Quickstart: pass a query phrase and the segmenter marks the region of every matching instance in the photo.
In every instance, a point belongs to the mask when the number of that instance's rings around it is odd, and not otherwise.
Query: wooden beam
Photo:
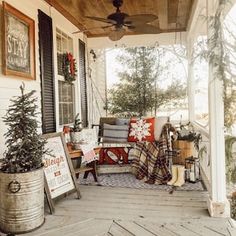
[[[158,3],[158,11],[159,23],[160,29],[165,30],[169,29],[168,28],[168,1],[166,0],[159,0]]]
[[[97,38],[102,37],[106,37],[109,35],[106,33],[102,33],[104,34],[95,34],[87,35],[89,39],[90,38]],[[169,33],[176,32],[176,28],[172,29],[162,30],[161,33]],[[125,35],[142,35],[142,34],[131,32],[126,32]],[[185,32],[186,30],[186,28],[184,27],[180,28],[178,28],[177,32]]]

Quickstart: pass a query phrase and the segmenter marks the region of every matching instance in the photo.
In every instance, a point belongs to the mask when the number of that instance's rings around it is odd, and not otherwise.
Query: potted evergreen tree
[[[80,135],[81,137],[80,133],[82,130],[82,123],[79,117],[79,113],[77,113],[77,115],[75,117],[73,127],[71,127],[71,137],[72,143],[77,144],[75,143],[79,143],[81,138]]]
[[[44,221],[44,184],[43,165],[42,158],[46,151],[44,148],[46,141],[41,138],[37,131],[38,127],[37,116],[37,98],[34,96],[35,90],[25,94],[24,85],[20,85],[21,95],[13,98],[5,116],[2,119],[9,128],[5,134],[7,149],[0,170],[0,228],[3,232],[12,233],[20,233],[30,231],[42,225]]]

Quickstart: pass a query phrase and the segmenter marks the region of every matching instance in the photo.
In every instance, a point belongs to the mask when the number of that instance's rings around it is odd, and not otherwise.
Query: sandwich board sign
[[[54,201],[55,200],[68,194],[73,192],[77,192],[77,197],[79,198],[81,197],[78,185],[76,179],[73,167],[67,148],[64,138],[63,133],[55,133],[51,134],[47,134],[42,136],[47,139],[46,149],[49,150],[49,153],[44,155],[43,160],[44,165],[45,187],[45,191],[51,213],[55,212]]]

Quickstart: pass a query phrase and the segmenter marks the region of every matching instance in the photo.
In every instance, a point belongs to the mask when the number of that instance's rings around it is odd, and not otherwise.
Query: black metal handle
[[[14,180],[10,182],[8,186],[9,191],[12,193],[16,193],[20,191],[21,187],[21,185],[18,181]]]

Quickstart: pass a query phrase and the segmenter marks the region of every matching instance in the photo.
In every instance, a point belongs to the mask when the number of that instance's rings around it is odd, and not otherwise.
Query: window
[[[67,83],[63,81],[59,81],[59,123],[60,125],[72,123],[74,119],[74,85],[72,84]]]
[[[194,46],[194,58],[195,56],[193,67],[194,92],[194,102],[195,120],[202,125],[205,126],[208,124],[208,64],[207,60],[200,56],[202,50],[206,50],[207,44],[207,37],[205,36],[199,36]]]
[[[65,82],[63,75],[63,68],[62,70],[63,62],[63,54],[67,52],[73,53],[73,40],[67,35],[58,29],[57,30],[56,38],[57,44],[57,66],[58,78],[59,100],[59,124],[61,125],[73,123],[74,118],[75,114],[75,88],[74,84],[72,84]]]
[[[57,59],[58,75],[64,76],[63,75],[62,67],[63,59],[63,54],[67,52],[73,52],[73,42],[72,38],[71,38],[64,33],[58,29],[57,30],[56,38],[57,44]]]

